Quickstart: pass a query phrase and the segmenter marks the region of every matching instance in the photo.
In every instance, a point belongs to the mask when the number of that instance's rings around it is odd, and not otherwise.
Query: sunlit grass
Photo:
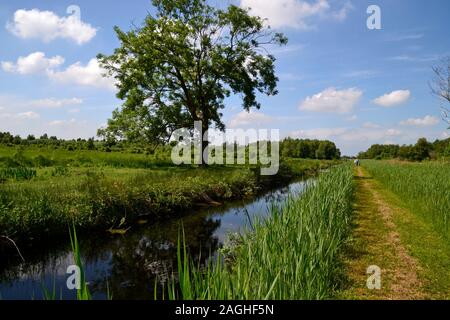
[[[271,215],[267,220],[253,221],[253,229],[244,233],[239,240],[237,245],[232,251],[232,256],[226,259],[232,263],[225,263],[221,256],[214,262],[210,262],[205,266],[196,266],[189,258],[186,246],[180,241],[178,252],[178,282],[172,281],[167,290],[169,299],[204,299],[208,300],[247,299],[324,299],[332,297],[334,290],[337,289],[338,278],[342,270],[338,269],[338,255],[349,234],[352,217],[353,173],[351,166],[346,165],[333,168],[328,172],[322,174],[315,182],[310,184],[304,193],[298,198],[292,198],[282,207],[273,206]]]
[[[450,163],[446,162],[435,162],[413,163],[399,162],[377,161],[364,161],[363,166],[369,171],[372,176],[397,195],[407,204],[413,212],[420,213],[427,219],[432,222],[436,229],[445,237],[449,240],[450,222]]]

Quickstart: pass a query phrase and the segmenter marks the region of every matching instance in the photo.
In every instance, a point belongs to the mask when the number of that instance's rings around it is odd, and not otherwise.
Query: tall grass
[[[440,232],[443,236],[449,239],[450,223],[450,163],[446,162],[435,162],[413,163],[398,162],[378,161],[364,161],[363,166],[369,171],[372,176],[397,195],[410,207],[413,212],[421,213],[427,219],[432,222],[436,230]]]
[[[241,235],[237,245],[233,248],[231,257],[227,257],[227,264],[221,256],[214,262],[210,262],[203,266],[197,266],[190,259],[185,246],[180,244],[178,255],[178,286],[172,281],[168,289],[168,299],[220,299],[278,299],[282,300],[297,299],[323,299],[330,298],[337,286],[339,274],[339,253],[349,234],[352,217],[353,177],[352,167],[347,165],[332,168],[318,177],[300,197],[289,199],[283,207],[272,207],[272,214],[267,220],[253,221],[253,230],[248,230]]]
[[[91,295],[87,283],[85,276],[85,272],[81,258],[81,254],[78,240],[75,227],[74,226],[70,232],[70,238],[72,249],[73,258],[77,267],[79,268],[80,272],[80,287],[77,291],[77,300],[92,300]]]

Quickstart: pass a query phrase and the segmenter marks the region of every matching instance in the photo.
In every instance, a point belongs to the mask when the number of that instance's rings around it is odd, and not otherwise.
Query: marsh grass
[[[353,181],[353,171],[350,165],[342,165],[320,175],[317,180],[309,185],[301,196],[289,199],[282,207],[273,206],[271,216],[264,220],[253,221],[253,230],[248,230],[242,234],[237,246],[232,251],[233,259],[231,264],[225,263],[222,255],[215,260],[211,260],[204,266],[195,265],[191,260],[183,240],[184,232],[178,245],[178,269],[177,282],[174,276],[167,289],[168,298],[172,300],[180,299],[187,300],[227,300],[231,299],[246,300],[275,299],[280,300],[303,299],[326,299],[332,297],[339,283],[338,279],[343,271],[339,269],[339,254],[350,232],[352,217]]]
[[[116,225],[124,218],[130,223],[145,215],[152,221],[166,219],[199,205],[204,205],[211,200],[216,203],[252,197],[275,186],[286,184],[295,176],[301,176],[331,165],[331,162],[315,160],[292,160],[282,165],[278,176],[262,177],[257,166],[213,166],[206,168],[200,168],[193,166],[173,166],[154,156],[123,152],[108,152],[79,150],[71,151],[61,149],[26,147],[20,149],[0,146],[0,228],[4,234],[13,234],[18,241],[38,238],[45,235],[62,236],[66,234],[66,226],[73,222],[80,232],[102,228],[104,230]]]
[[[412,211],[419,214],[432,223],[437,231],[448,240],[450,240],[449,232],[450,228],[450,162],[433,162],[413,163],[386,161],[364,161],[363,165],[375,179],[379,180],[382,184],[402,199]]]

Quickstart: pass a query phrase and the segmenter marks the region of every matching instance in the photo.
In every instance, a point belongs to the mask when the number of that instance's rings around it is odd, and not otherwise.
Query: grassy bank
[[[238,167],[228,166],[201,168],[191,167],[176,167],[142,154],[110,153],[95,151],[73,152],[69,154],[66,150],[28,149],[3,148],[0,163],[0,234],[9,236],[17,240],[37,239],[42,236],[66,234],[68,225],[74,224],[77,230],[117,228],[120,224],[122,228],[135,222],[142,217],[149,220],[166,219],[198,205],[216,205],[221,202],[233,199],[249,198],[271,187],[285,183],[296,176],[306,175],[329,166],[331,162],[308,160],[291,160],[281,168],[279,175],[272,177],[261,177],[257,167]]]
[[[301,197],[291,199],[281,207],[272,207],[272,215],[266,221],[253,221],[253,229],[243,234],[236,242],[236,246],[231,250],[232,254],[227,256],[227,263],[212,263],[204,268],[198,268],[190,263],[186,253],[180,250],[179,255],[179,287],[173,284],[169,289],[169,297],[173,299],[322,299],[331,298],[340,275],[338,255],[349,233],[352,213],[351,202],[353,195],[353,172],[351,166],[343,165],[322,173],[316,181],[310,184]]]
[[[449,241],[450,221],[450,187],[450,163],[446,162],[436,162],[414,163],[387,161],[364,161],[363,165],[375,179],[379,181],[388,189],[398,196],[409,208],[413,212],[419,215],[432,224],[439,233]]]
[[[364,161],[363,166],[367,168],[373,178],[373,187],[393,209],[392,218],[401,242],[407,249],[408,254],[412,256],[420,266],[417,271],[423,294],[427,299],[449,299],[450,287],[450,246],[449,227],[450,199],[448,192],[450,177],[449,163],[439,162],[410,163],[387,161]],[[386,260],[387,250],[383,250],[378,258],[385,264]]]

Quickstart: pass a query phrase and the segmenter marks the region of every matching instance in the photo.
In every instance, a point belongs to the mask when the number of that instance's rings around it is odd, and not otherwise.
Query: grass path
[[[352,299],[387,299],[391,300],[424,299],[432,297],[424,289],[423,277],[421,276],[422,268],[417,258],[412,256],[407,245],[403,242],[403,238],[397,224],[397,217],[402,216],[411,218],[412,213],[388,201],[380,185],[370,177],[362,168],[358,167],[356,171],[356,202],[355,207],[356,215],[353,239],[347,251],[345,264],[348,272],[348,289],[341,293],[341,298]],[[367,285],[367,268],[373,265],[381,267],[381,289],[368,290]]]

